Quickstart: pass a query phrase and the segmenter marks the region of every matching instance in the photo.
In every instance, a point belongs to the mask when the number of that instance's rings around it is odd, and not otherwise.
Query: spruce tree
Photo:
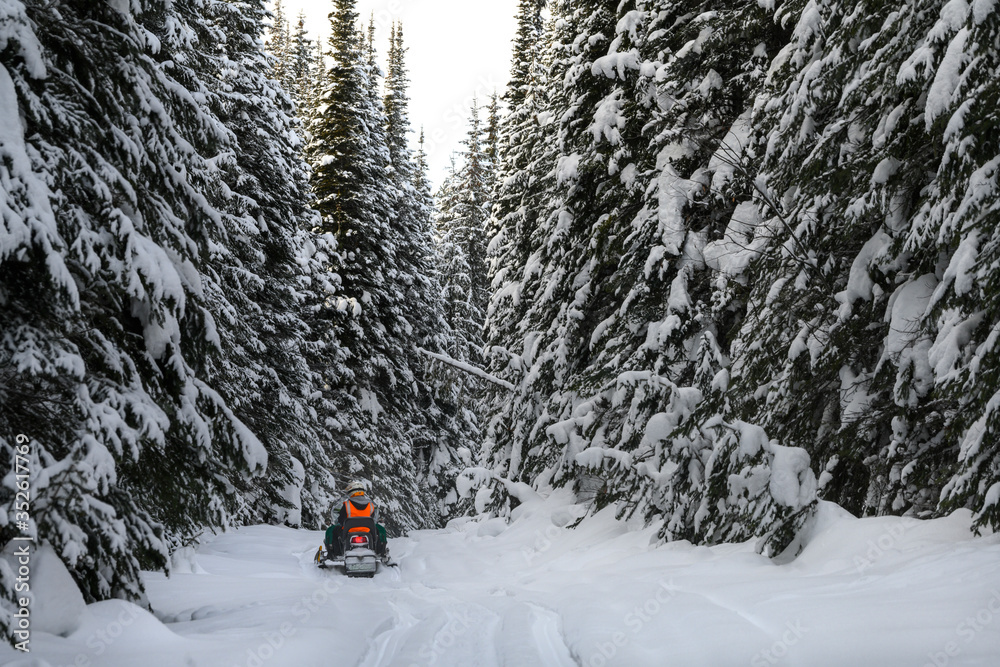
[[[460,199],[458,184],[458,171],[453,154],[449,169],[442,184],[435,194],[435,217],[436,261],[444,295],[446,320],[456,335],[449,353],[456,360],[468,361],[476,349],[476,345],[461,333],[474,329],[480,314],[474,311],[472,301],[471,277],[468,261],[459,237],[452,223],[458,218],[457,211]]]
[[[88,601],[119,598],[145,602],[138,569],[165,568],[169,548],[208,527],[223,527],[241,519],[247,498],[232,490],[265,473],[269,452],[226,401],[220,328],[224,311],[241,318],[238,304],[221,302],[220,274],[212,263],[221,254],[241,205],[230,202],[223,170],[240,162],[235,135],[211,110],[220,87],[206,77],[216,28],[200,3],[181,1],[162,7],[64,3],[15,12],[4,26],[0,92],[4,118],[15,119],[3,147],[3,217],[13,236],[0,259],[3,318],[0,438],[9,457],[20,433],[28,435],[33,471],[34,518],[25,529],[7,522],[14,512],[3,512],[5,539],[17,529],[53,546]]]
[[[396,531],[425,524],[426,520],[412,460],[410,422],[415,410],[413,324],[408,318],[408,289],[414,276],[405,231],[398,226],[396,207],[401,195],[394,179],[383,106],[377,95],[377,66],[372,50],[359,31],[355,0],[336,0],[331,16],[330,56],[333,62],[320,103],[324,110],[313,118],[307,152],[313,170],[312,183],[317,209],[323,217],[318,231],[332,234],[337,240],[338,258],[331,268],[340,276],[341,288],[331,313],[338,333],[337,338],[350,353],[335,382],[345,414],[338,418],[347,456],[340,464],[346,476],[369,477],[386,513],[387,526]]]
[[[213,5],[213,23],[226,38],[217,45],[206,76],[218,71],[226,74],[214,82],[211,108],[231,133],[233,159],[222,168],[228,190],[221,203],[226,208],[227,242],[213,257],[213,267],[226,291],[216,296],[223,362],[218,365],[220,389],[237,416],[263,441],[269,450],[268,476],[259,479],[247,492],[245,520],[253,522],[284,520],[297,524],[304,518],[317,528],[334,492],[327,480],[329,461],[321,444],[330,437],[317,423],[310,401],[314,390],[310,370],[301,350],[309,332],[299,313],[306,298],[304,283],[312,278],[302,270],[298,254],[307,241],[305,229],[314,214],[306,208],[308,183],[291,107],[272,80],[260,33],[265,11],[262,2]],[[312,482],[303,494],[306,477]]]
[[[316,53],[313,42],[308,36],[305,25],[305,14],[301,10],[297,18],[294,31],[290,35],[288,51],[288,63],[286,67],[288,71],[289,87],[287,91],[295,102],[300,118],[307,117],[311,99],[311,87],[316,67],[315,59]]]
[[[422,136],[419,154],[415,161],[407,139],[410,129],[408,114],[408,75],[406,70],[403,25],[397,22],[391,32],[385,100],[388,142],[393,168],[393,179],[398,195],[395,211],[395,223],[404,239],[398,261],[404,281],[408,287],[405,297],[405,316],[412,327],[412,336],[418,347],[434,353],[449,353],[452,336],[445,318],[445,299],[439,279],[445,277],[435,270],[435,252],[431,217],[432,205]],[[449,371],[444,371],[415,348],[410,347],[408,360],[416,382],[416,401],[413,413],[406,418],[411,427],[413,453],[419,472],[442,512],[448,511],[444,501],[454,494],[454,481],[459,471],[471,462],[469,453],[478,439],[470,394],[459,393],[447,379]]]
[[[700,1],[623,2],[614,10],[597,2],[554,3],[545,59],[547,77],[541,91],[520,83],[521,99],[501,126],[500,173],[490,258],[494,281],[487,330],[494,371],[515,383],[515,393],[498,397],[488,426],[484,462],[500,483],[491,507],[505,508],[507,481],[525,481],[539,488],[569,483],[595,503],[664,519],[662,535],[705,542],[758,538],[765,553],[791,555],[818,496],[831,499],[858,513],[934,516],[961,505],[975,510],[979,527],[996,523],[997,455],[985,436],[994,417],[991,381],[995,248],[991,239],[994,144],[974,134],[993,123],[995,22],[991,13],[957,4],[942,16],[939,2],[914,2],[898,7],[830,2],[716,3],[708,13]],[[535,151],[519,155],[518,149],[533,140]]]
[[[509,110],[499,124],[495,188],[487,235],[487,257],[491,296],[487,307],[484,333],[488,371],[519,386],[517,398],[508,397],[506,390],[494,386],[488,387],[485,402],[491,407],[486,425],[481,464],[498,475],[506,476],[517,467],[526,434],[527,417],[537,412],[528,388],[520,387],[534,346],[520,327],[530,298],[526,282],[536,277],[528,268],[533,249],[532,238],[539,215],[539,199],[544,193],[541,176],[551,164],[542,156],[547,142],[554,139],[547,113],[550,79],[541,76],[540,56],[543,51],[541,5],[534,0],[522,0],[518,10],[519,31],[515,42],[512,78],[503,98]],[[498,496],[494,502],[502,504],[506,501]]]
[[[418,144],[418,149],[415,158],[415,169],[413,178],[414,180],[413,184],[416,189],[419,200],[424,210],[431,214],[434,206],[433,200],[432,187],[429,177],[429,163],[426,151],[426,141],[425,132],[422,127]]]
[[[748,295],[754,318],[748,320],[735,343],[737,351],[756,349],[741,366],[741,373],[754,392],[738,389],[737,409],[783,441],[808,448],[822,477],[822,494],[859,514],[934,512],[952,444],[941,439],[943,404],[932,393],[934,383],[926,360],[934,329],[913,306],[928,299],[940,250],[935,244],[905,248],[912,212],[933,183],[934,141],[916,119],[933,72],[927,71],[900,84],[898,73],[912,56],[917,36],[928,32],[935,18],[932,7],[913,2],[897,12],[874,6],[858,13],[833,5],[822,6],[823,35],[804,19],[793,32],[788,57],[772,77],[776,101],[762,108],[754,123],[763,133],[780,129],[774,138],[763,135],[757,140],[764,154],[759,181],[770,185],[758,195],[765,218],[755,234],[763,256],[751,266],[758,288]],[[799,87],[822,71],[832,84],[824,88]],[[795,184],[796,197],[781,201],[774,195],[787,184]],[[909,119],[886,131],[886,118]],[[864,114],[848,123],[843,120],[864,109]],[[802,57],[815,61],[806,71]],[[899,311],[897,301],[913,312]],[[851,150],[833,148],[839,142]]]
[[[487,221],[491,208],[490,165],[488,155],[483,147],[483,128],[480,120],[478,100],[474,99],[470,114],[470,125],[467,137],[463,143],[465,149],[461,155],[462,165],[457,175],[456,190],[459,198],[454,211],[457,219],[451,224],[456,230],[470,269],[472,302],[478,311],[484,311],[488,300],[489,288],[486,268],[486,245]]]
[[[437,260],[444,298],[446,320],[452,333],[448,352],[454,359],[475,365],[480,363],[482,339],[483,312],[476,297],[476,270],[467,250],[469,242],[468,220],[464,217],[468,211],[468,197],[463,188],[465,184],[461,168],[456,167],[454,157],[450,169],[436,196],[436,211],[435,222],[437,242]]]
[[[268,50],[275,59],[274,76],[284,90],[290,94],[295,86],[294,74],[292,69],[293,55],[293,44],[290,37],[289,22],[286,16],[282,0],[275,0],[273,19],[270,29],[270,38],[267,42]]]
[[[553,437],[549,427],[568,418],[563,401],[571,396],[564,384],[573,380],[572,365],[586,362],[575,343],[581,326],[592,325],[580,307],[592,284],[586,268],[589,245],[581,240],[592,220],[588,211],[596,211],[609,190],[600,186],[608,167],[598,164],[602,157],[595,154],[587,168],[582,168],[591,122],[586,118],[603,98],[611,84],[608,78],[591,76],[592,62],[606,50],[606,36],[614,33],[614,14],[592,2],[573,8],[556,3],[548,34],[550,43],[545,60],[548,71],[547,90],[526,96],[526,105],[538,104],[527,129],[537,135],[535,152],[521,158],[520,174],[505,177],[503,168],[499,178],[505,185],[498,195],[495,213],[508,207],[506,190],[519,180],[527,186],[514,212],[511,248],[521,264],[516,288],[497,286],[489,317],[496,316],[495,303],[515,288],[520,305],[517,320],[506,325],[522,340],[506,345],[505,355],[519,367],[518,391],[499,405],[509,404],[510,414],[497,421],[506,428],[498,433],[501,441],[490,445],[505,476],[512,480],[548,484],[563,473],[552,465],[564,459],[560,451],[566,441]],[[565,47],[575,41],[584,46],[571,53]],[[586,81],[586,85],[570,85],[570,81]]]
[[[474,462],[478,452],[482,408],[483,382],[447,364],[432,362],[427,368],[434,391],[435,403],[439,406],[442,437],[427,462],[427,477],[437,491],[444,510],[452,514],[464,513],[471,509],[467,496],[460,499],[456,481]],[[475,365],[480,364],[482,313],[474,306],[471,271],[455,221],[460,199],[454,162],[435,198],[436,275],[443,304],[442,353],[459,362]]]
[[[311,127],[313,117],[322,95],[327,77],[326,63],[322,40],[316,40],[308,82],[304,91],[304,95],[306,102],[306,110],[299,112],[299,116],[302,120],[306,131]]]
[[[499,158],[500,125],[501,113],[499,95],[495,92],[491,95],[488,109],[488,116],[486,124],[484,149],[487,166],[485,180],[490,194],[490,204],[486,212],[488,218],[492,213],[492,203],[497,185],[497,169]]]
[[[921,14],[935,20],[904,63],[904,78],[925,82],[923,127],[935,141],[936,178],[927,191],[929,195],[914,215],[905,249],[927,257],[928,271],[932,254],[949,259],[936,284],[922,322],[930,332],[912,341],[911,350],[926,351],[936,387],[911,418],[911,430],[921,427],[920,414],[934,414],[933,427],[940,423],[939,413],[947,414],[942,431],[945,447],[932,438],[913,438],[919,446],[915,456],[900,457],[901,475],[914,469],[906,483],[934,488],[948,470],[936,514],[964,506],[974,511],[975,529],[1000,529],[1000,446],[989,435],[997,430],[998,383],[996,338],[1000,313],[997,306],[1000,292],[997,167],[1000,150],[997,133],[998,75],[1000,22],[996,13],[977,3],[954,8],[965,11],[953,15],[937,9],[935,3],[919,3]],[[926,390],[926,372],[916,372],[922,358],[913,353],[913,390]],[[919,66],[930,52],[939,64],[933,75]],[[893,176],[902,180],[914,179],[903,164]],[[933,335],[933,345],[925,346]]]
[[[512,64],[511,75],[504,98],[510,108],[515,109],[521,105],[530,94],[531,89],[541,83],[539,76],[540,51],[543,46],[542,39],[544,31],[544,23],[542,15],[547,0],[519,0],[517,12],[517,32],[513,42],[514,59]]]
[[[528,303],[516,324],[506,319],[506,331],[522,338],[504,352],[524,378],[514,395],[501,401],[490,433],[490,464],[496,475],[541,486],[571,484],[598,505],[620,501],[619,509],[669,517],[663,533],[709,541],[744,537],[777,528],[792,516],[799,526],[808,514],[813,478],[798,449],[792,458],[800,495],[786,505],[767,494],[752,498],[760,512],[751,520],[711,496],[715,491],[742,494],[741,476],[786,456],[758,430],[734,437],[741,427],[730,422],[715,436],[672,451],[663,444],[677,428],[679,445],[693,412],[704,405],[706,430],[718,417],[714,386],[727,364],[722,338],[733,314],[716,304],[712,277],[699,257],[706,239],[723,233],[733,210],[729,200],[707,196],[718,145],[750,104],[768,63],[767,15],[758,7],[720,8],[714,15],[698,11],[693,2],[623,3],[615,13],[599,2],[555,3],[547,61],[549,76],[538,118],[551,137],[517,175],[500,175],[506,190],[521,177],[530,189],[517,214],[536,221],[517,238],[524,246],[511,270],[524,277],[495,293],[490,324],[509,293]],[[761,56],[755,55],[759,41],[739,40],[749,26],[764,36]],[[794,535],[794,528],[775,537],[777,551]],[[744,445],[752,462],[728,455]],[[709,486],[707,458],[719,460]],[[497,206],[507,206],[502,188]]]

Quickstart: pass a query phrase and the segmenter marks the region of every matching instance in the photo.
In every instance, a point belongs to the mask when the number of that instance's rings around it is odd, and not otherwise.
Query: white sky
[[[358,11],[366,25],[373,12],[377,28],[377,45],[384,62],[391,25],[394,20],[403,21],[410,85],[410,118],[414,131],[410,144],[416,146],[421,125],[425,128],[432,180],[436,188],[442,181],[452,152],[460,149],[467,132],[467,121],[474,94],[483,105],[494,90],[502,94],[509,77],[512,43],[516,30],[516,0],[358,0]],[[306,12],[306,24],[312,38],[319,36],[326,42],[330,33],[328,14],[333,10],[333,0],[282,0],[289,23],[295,23],[300,9]]]

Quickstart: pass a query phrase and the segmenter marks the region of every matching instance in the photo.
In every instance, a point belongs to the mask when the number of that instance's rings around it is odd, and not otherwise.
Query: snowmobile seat
[[[373,518],[369,517],[354,517],[346,519],[343,528],[345,533],[363,532],[370,533],[374,535],[377,533],[376,524]]]
[[[377,546],[379,539],[375,520],[370,517],[354,517],[346,519],[342,531],[342,535],[345,542],[349,540],[351,535],[357,533],[364,533],[368,535],[373,549]]]
[[[381,533],[377,530],[377,525],[374,519],[370,517],[355,517],[346,519],[342,534],[345,541],[349,539],[351,534],[360,532],[368,534],[373,549],[378,553],[382,553],[382,542]]]

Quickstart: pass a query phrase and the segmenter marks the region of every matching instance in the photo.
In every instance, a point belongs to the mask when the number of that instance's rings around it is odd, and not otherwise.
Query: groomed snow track
[[[686,543],[659,544],[652,529],[623,525],[608,512],[585,518],[574,531],[563,528],[584,514],[566,494],[519,506],[514,522],[462,519],[439,531],[423,531],[391,542],[396,568],[381,568],[373,579],[351,579],[335,570],[319,570],[312,560],[323,533],[265,526],[249,527],[213,538],[176,560],[172,577],[148,572],[145,583],[155,614],[117,600],[90,605],[58,635],[43,631],[43,619],[34,627],[31,656],[0,647],[0,664],[37,667],[72,665],[110,667],[433,667],[777,666],[839,667],[849,664],[909,667],[994,665],[1000,650],[1000,536],[972,537],[968,512],[928,523],[891,518],[857,520],[832,505],[823,505],[805,551],[791,564],[778,565],[754,553],[752,544],[696,547]]]

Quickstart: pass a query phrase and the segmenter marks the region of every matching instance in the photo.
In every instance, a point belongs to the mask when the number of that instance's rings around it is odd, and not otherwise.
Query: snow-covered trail
[[[795,562],[779,566],[755,554],[750,544],[704,548],[682,543],[656,546],[653,531],[628,527],[606,512],[586,519],[573,531],[562,527],[576,520],[582,511],[560,495],[520,507],[515,522],[461,520],[440,531],[422,531],[390,543],[399,564],[366,581],[315,569],[311,561],[322,533],[263,526],[252,527],[215,537],[181,559],[171,578],[150,572],[146,583],[156,616],[116,600],[89,606],[78,629],[67,637],[37,633],[32,643],[31,665],[312,667],[447,666],[545,667],[790,665],[907,667],[1000,664],[1000,536],[970,537],[967,512],[927,523],[890,518],[857,520],[826,504],[807,549]],[[0,649],[0,664],[16,656],[8,649]]]

